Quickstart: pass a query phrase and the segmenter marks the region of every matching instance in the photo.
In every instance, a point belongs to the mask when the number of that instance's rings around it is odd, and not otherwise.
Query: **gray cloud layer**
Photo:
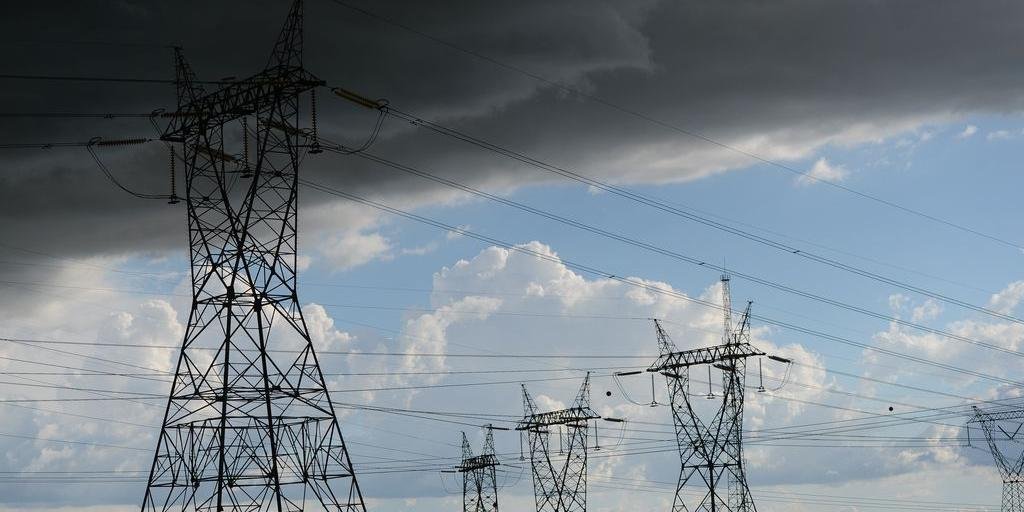
[[[449,2],[442,6],[411,2],[377,2],[367,8],[449,41],[640,111],[772,158],[804,158],[824,144],[854,144],[972,112],[1006,112],[1020,110],[1021,4],[1014,2],[656,2],[608,2],[508,3]],[[658,182],[689,179],[750,164],[745,157],[628,116],[323,0],[307,4],[306,62],[310,69],[325,79],[526,152],[619,182]],[[286,10],[286,1],[237,4],[120,2],[40,2],[15,5],[0,25],[7,41],[4,72],[166,78],[172,74],[168,43],[183,44],[200,78],[246,77],[262,65]],[[182,210],[123,196],[104,180],[83,149],[3,152],[0,235],[11,244],[74,255],[179,248],[185,240]],[[477,186],[514,187],[551,179],[484,152],[425,134],[392,119],[374,151]],[[146,112],[173,104],[172,86],[3,80],[3,112]],[[423,204],[444,197],[434,187],[354,159],[322,155],[306,167],[306,177],[407,204]],[[151,136],[146,120],[32,120],[7,118],[0,127],[3,142],[85,140],[92,136]],[[160,192],[166,189],[166,154],[155,146],[112,151],[106,156],[113,170],[138,189]],[[372,117],[338,101],[323,100],[322,130],[335,138],[358,141],[372,125]],[[306,205],[325,198],[306,193]],[[130,41],[138,46],[99,44]]]

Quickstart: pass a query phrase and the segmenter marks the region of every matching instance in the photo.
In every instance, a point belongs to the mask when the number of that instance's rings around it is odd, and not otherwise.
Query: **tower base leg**
[[[1001,512],[1024,512],[1024,481],[1009,481],[1003,483],[1002,500]]]

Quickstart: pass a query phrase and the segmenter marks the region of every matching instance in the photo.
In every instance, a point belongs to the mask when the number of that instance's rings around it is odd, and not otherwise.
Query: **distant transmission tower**
[[[173,146],[184,163],[192,277],[192,307],[142,506],[143,511],[204,511],[291,512],[317,510],[364,512],[363,500],[296,294],[297,204],[298,166],[309,131],[297,127],[300,96],[323,83],[302,67],[302,2],[295,0],[265,69],[251,78],[227,84],[208,94],[198,87],[180,50],[176,51],[178,108],[161,138]],[[225,147],[225,131],[232,125],[241,129],[231,152]],[[295,351],[279,351],[285,338],[293,342]],[[254,150],[251,159],[248,150],[250,136]]]
[[[522,386],[525,416],[515,429],[527,434],[537,512],[586,512],[588,432],[588,421],[601,418],[590,406],[590,377],[588,373],[571,408],[556,411],[540,412],[524,386]],[[554,461],[553,448],[550,443],[550,437],[553,430],[558,432],[559,454],[564,455],[564,462],[559,466]]]
[[[1001,512],[1024,512],[1024,452],[1017,447],[1015,451],[1020,451],[1013,455],[1007,454],[1009,446],[1000,446],[1012,443],[1017,446],[1024,438],[1024,410],[1018,410],[998,412],[985,412],[974,406],[974,417],[969,423],[979,424],[984,433],[991,452],[996,462],[1003,483]]]
[[[462,474],[463,484],[463,512],[498,512],[497,483],[497,467],[499,463],[495,453],[493,434],[493,430],[489,424],[486,428],[486,436],[483,448],[479,455],[474,456],[465,432],[462,433],[462,459],[456,470]]]
[[[647,370],[665,375],[667,379],[681,466],[672,512],[700,511],[705,512],[756,512],[745,476],[742,447],[742,427],[746,358],[765,354],[749,344],[749,303],[739,323],[734,326],[731,317],[731,301],[728,276],[721,279],[723,299],[724,323],[723,341],[721,345],[684,351],[679,351],[656,319],[655,325],[661,357]],[[689,368],[698,365],[711,365],[722,371],[722,402],[708,423],[702,420],[691,402],[689,391]],[[683,494],[685,486],[695,480],[706,490],[699,500],[688,501]],[[708,398],[715,398],[709,393]]]

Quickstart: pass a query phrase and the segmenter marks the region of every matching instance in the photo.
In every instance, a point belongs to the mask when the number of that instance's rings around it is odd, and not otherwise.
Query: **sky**
[[[668,407],[651,407],[652,387],[648,376],[612,378],[612,372],[646,369],[658,352],[651,318],[660,318],[679,348],[715,345],[721,339],[720,273],[730,272],[734,307],[753,301],[752,344],[793,362],[750,366],[745,397],[746,471],[759,511],[998,510],[1001,480],[980,430],[966,427],[973,405],[1012,411],[1020,396],[1024,238],[1020,234],[1022,175],[1018,163],[1024,137],[1020,28],[1024,5],[1009,2],[754,1],[444,2],[307,0],[305,4],[304,67],[327,82],[542,163],[539,167],[388,115],[364,154],[305,156],[301,177],[419,217],[401,216],[307,187],[299,188],[299,297],[369,509],[396,512],[459,509],[461,485],[448,470],[459,463],[461,431],[478,451],[482,424],[510,425],[522,416],[521,383],[549,411],[570,404],[586,372],[591,371],[593,409],[625,423],[600,421],[589,467],[589,510],[670,510],[679,461]],[[83,147],[4,147],[156,136],[147,114],[175,108],[174,86],[165,82],[59,80],[55,76],[168,80],[174,76],[171,46],[180,46],[201,81],[247,77],[264,67],[289,2],[47,2],[14,5],[0,22],[0,511],[132,510],[140,503],[190,305],[185,205],[134,198],[113,186]],[[101,162],[129,189],[166,194],[168,173],[166,148],[155,143],[98,150]],[[319,132],[325,139],[357,147],[373,133],[378,115],[331,94],[327,87],[318,94]],[[520,460],[519,435],[495,431],[501,487],[498,501],[510,511],[534,506],[529,467]],[[653,400],[667,401],[665,382],[653,386]],[[111,114],[110,117],[40,116],[38,114]],[[372,354],[447,354],[447,357]]]

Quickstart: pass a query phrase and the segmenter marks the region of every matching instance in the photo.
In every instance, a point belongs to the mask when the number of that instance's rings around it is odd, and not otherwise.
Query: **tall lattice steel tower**
[[[721,281],[723,298],[724,328],[722,344],[680,352],[656,319],[655,326],[661,356],[647,371],[666,375],[681,465],[672,512],[700,511],[727,512],[756,512],[745,476],[742,447],[742,428],[746,358],[765,354],[749,344],[749,302],[741,320],[734,326],[732,322],[729,278],[724,275]],[[699,365],[710,365],[722,371],[722,400],[708,421],[702,420],[691,400],[689,389],[689,373],[691,368]],[[705,492],[699,500],[688,500],[683,493],[687,484],[691,484],[696,474],[697,485],[704,486]]]
[[[365,511],[363,500],[296,294],[297,204],[298,165],[305,152],[308,131],[299,128],[299,99],[323,83],[302,66],[302,2],[295,0],[265,69],[251,78],[225,85],[207,94],[195,84],[193,74],[179,49],[176,53],[178,108],[162,137],[184,161],[193,294],[191,312],[141,510],[145,511]]]
[[[1024,512],[1024,451],[1020,450],[1019,444],[1024,437],[1024,410],[1016,410],[996,412],[986,412],[974,406],[974,416],[968,425],[973,424],[980,425],[1000,473],[1003,483],[1001,512]],[[1014,445],[1015,454],[1010,455],[1010,444]]]
[[[590,406],[590,376],[588,372],[571,408],[546,412],[538,412],[537,407],[524,386],[522,386],[525,415],[515,429],[527,433],[537,512],[586,512],[588,433],[589,421],[601,418]],[[560,466],[555,462],[556,456],[551,445],[551,434],[553,430],[558,431],[559,454],[565,459]]]
[[[463,512],[498,512],[497,481],[497,467],[499,463],[495,453],[493,434],[493,429],[489,426],[485,426],[486,434],[484,445],[479,455],[473,455],[472,449],[465,433],[462,433],[462,459],[460,464],[454,469],[462,475],[463,485]]]

